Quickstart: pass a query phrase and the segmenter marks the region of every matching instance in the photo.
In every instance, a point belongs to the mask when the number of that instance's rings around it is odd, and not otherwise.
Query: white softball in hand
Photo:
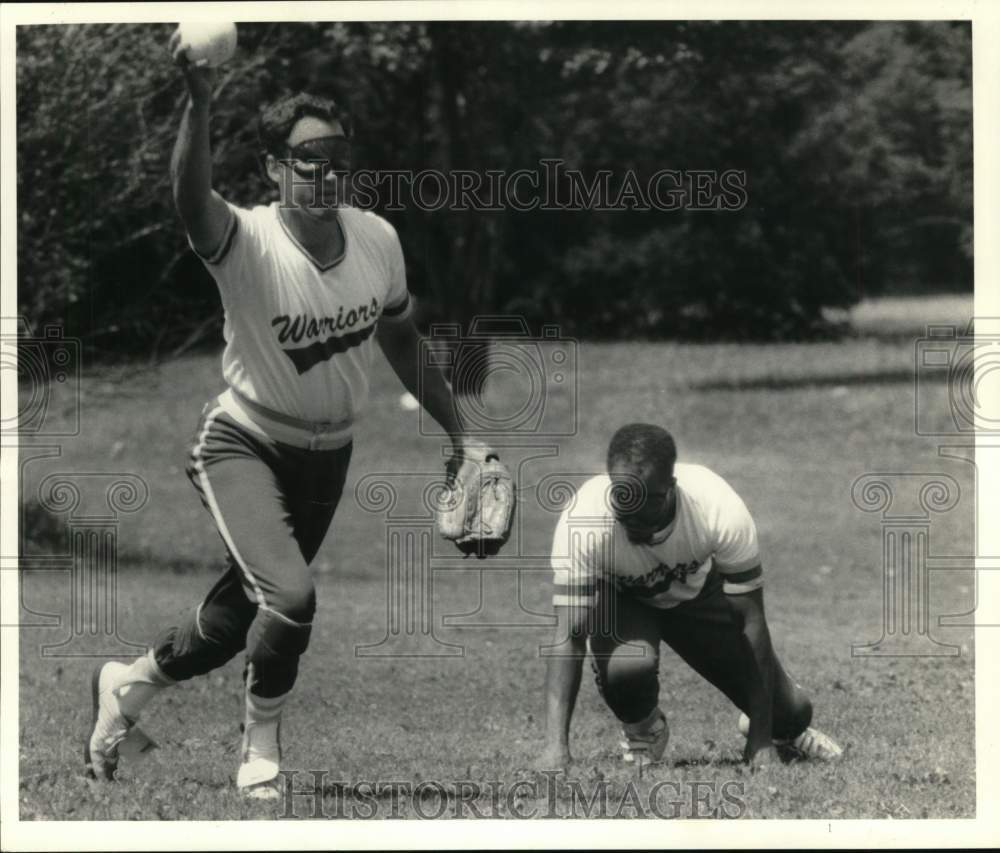
[[[178,26],[181,44],[187,46],[186,56],[193,65],[202,64],[211,67],[216,67],[228,61],[234,54],[237,43],[237,30],[234,23],[215,21],[213,22],[181,22]]]

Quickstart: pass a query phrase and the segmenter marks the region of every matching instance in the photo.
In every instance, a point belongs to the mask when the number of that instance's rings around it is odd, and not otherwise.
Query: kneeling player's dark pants
[[[742,620],[713,572],[706,581],[706,590],[698,598],[669,609],[653,608],[623,593],[604,592],[597,608],[598,622],[589,639],[595,673],[600,692],[615,715],[624,723],[637,722],[646,718],[657,705],[659,692],[659,642],[663,641],[694,670],[721,691],[742,711],[747,712],[751,678],[755,668],[751,648],[742,631]],[[781,739],[795,737],[806,729],[811,721],[812,707],[808,697],[788,676],[775,656],[772,663],[774,675],[773,737]]]
[[[333,450],[311,451],[264,439],[242,427],[212,404],[204,411],[187,471],[226,544],[230,566],[203,601],[176,626],[166,629],[154,644],[154,657],[164,673],[175,680],[184,680],[220,667],[246,647],[251,692],[264,698],[287,694],[296,680],[299,657],[307,648],[317,600],[309,566],[326,534],[342,492],[351,456],[352,445]]]

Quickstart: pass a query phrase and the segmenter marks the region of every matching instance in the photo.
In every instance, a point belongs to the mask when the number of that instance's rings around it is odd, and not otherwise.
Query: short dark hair
[[[651,463],[658,469],[672,474],[677,455],[674,439],[668,431],[656,425],[643,423],[632,423],[623,426],[617,430],[610,441],[607,453],[607,466],[609,473],[619,461],[634,466]]]
[[[348,112],[331,99],[300,92],[294,95],[283,97],[266,106],[262,111],[258,120],[258,136],[261,145],[266,152],[279,156],[284,154],[288,137],[293,127],[301,118],[309,116],[329,122],[339,121],[347,137],[352,137],[353,133],[352,123]]]

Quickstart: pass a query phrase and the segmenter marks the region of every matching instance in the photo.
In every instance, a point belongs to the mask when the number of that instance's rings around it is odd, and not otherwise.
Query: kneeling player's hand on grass
[[[781,763],[776,749],[772,744],[757,750],[751,755],[749,745],[745,751],[744,757],[750,766],[752,770],[759,771],[772,766],[777,766]]]
[[[535,768],[538,770],[564,770],[571,764],[572,760],[568,747],[557,745],[549,745],[543,751],[539,757],[535,760]]]

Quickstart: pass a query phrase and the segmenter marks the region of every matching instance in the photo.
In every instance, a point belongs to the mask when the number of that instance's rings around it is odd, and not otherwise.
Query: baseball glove
[[[438,529],[443,537],[452,541],[467,556],[473,554],[480,558],[497,554],[510,535],[516,503],[512,475],[494,452],[483,449],[471,452],[467,449],[463,461],[441,496],[437,513]]]

